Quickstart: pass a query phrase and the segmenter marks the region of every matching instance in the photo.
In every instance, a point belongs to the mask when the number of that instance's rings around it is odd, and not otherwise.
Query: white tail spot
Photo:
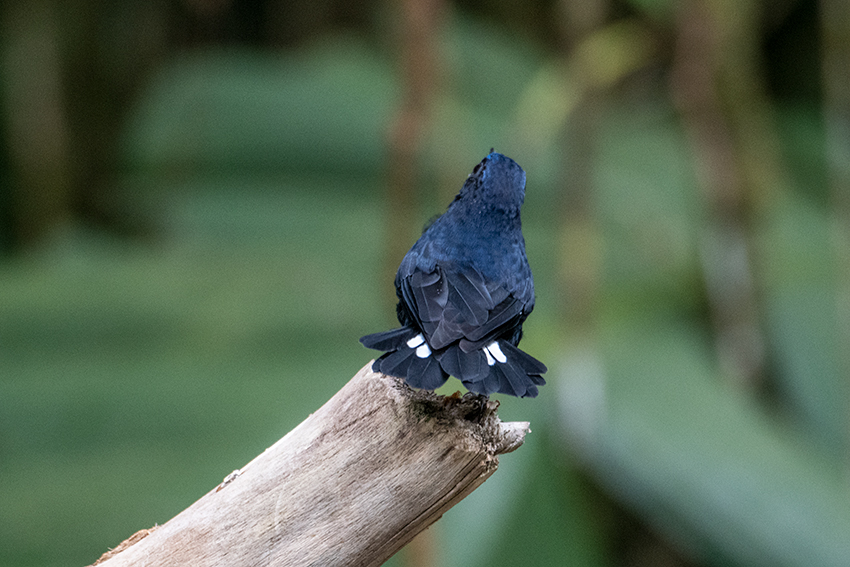
[[[485,347],[486,348],[482,349],[486,357],[488,365],[492,367],[495,363],[495,359],[492,356],[487,348]]]
[[[426,342],[422,334],[421,333],[407,341],[406,345],[410,348],[416,348]]]
[[[416,355],[420,358],[427,358],[431,353],[429,346],[424,342],[416,348]]]
[[[494,341],[489,345],[485,348],[485,353],[487,354],[488,364],[492,366],[495,363],[491,361],[494,359],[500,363],[505,363],[507,359],[499,346],[498,342]]]

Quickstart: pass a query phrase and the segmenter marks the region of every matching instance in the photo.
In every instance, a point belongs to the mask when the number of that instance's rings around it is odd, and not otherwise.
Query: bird
[[[384,352],[372,365],[373,371],[403,379],[414,388],[434,390],[443,385],[450,375],[457,377],[468,391],[483,397],[498,393],[519,397],[536,397],[547,368],[543,363],[518,348],[523,333],[522,325],[534,308],[535,298],[533,278],[526,254],[519,213],[525,198],[526,173],[514,160],[492,150],[476,165],[445,212],[428,225],[400,263],[394,282],[398,302],[396,312],[401,327],[360,337],[360,342],[366,347]]]

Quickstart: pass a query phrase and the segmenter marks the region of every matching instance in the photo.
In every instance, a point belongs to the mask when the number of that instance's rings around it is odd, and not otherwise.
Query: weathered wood
[[[135,565],[178,566],[221,566],[258,565],[281,566],[378,566],[486,480],[498,467],[498,455],[520,447],[528,430],[528,422],[501,423],[495,411],[498,404],[491,401],[484,405],[472,395],[449,398],[410,389],[401,380],[372,372],[370,363],[328,402],[280,440],[174,518],[157,529],[133,536],[137,541],[102,557],[98,564],[102,567]]]

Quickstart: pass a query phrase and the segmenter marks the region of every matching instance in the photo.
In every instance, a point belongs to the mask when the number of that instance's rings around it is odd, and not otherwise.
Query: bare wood
[[[140,565],[236,566],[241,565],[297,566],[316,565],[343,566],[376,566],[382,563],[486,480],[498,468],[498,455],[515,450],[524,442],[528,422],[501,422],[495,411],[498,404],[490,400],[484,408],[472,395],[445,398],[429,392],[413,391],[399,379],[372,372],[370,363],[322,407],[267,450],[163,526],[134,534],[137,542],[125,544],[98,560],[101,567]]]

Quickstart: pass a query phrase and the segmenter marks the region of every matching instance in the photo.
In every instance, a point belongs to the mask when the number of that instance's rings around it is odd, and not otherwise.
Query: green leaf
[[[850,553],[850,493],[840,463],[817,452],[771,420],[739,394],[723,385],[717,375],[704,334],[674,321],[631,320],[604,326],[598,350],[583,358],[596,362],[562,372],[559,395],[564,430],[591,471],[612,493],[694,555],[708,562],[784,566],[845,566]]]

